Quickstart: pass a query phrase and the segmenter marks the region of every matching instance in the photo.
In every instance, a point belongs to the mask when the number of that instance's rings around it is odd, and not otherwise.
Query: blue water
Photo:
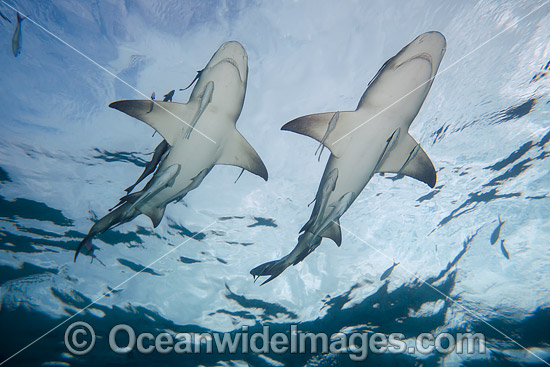
[[[270,324],[272,332],[287,332],[293,324],[303,331],[331,333],[361,331],[404,334],[408,340],[423,332],[476,332],[486,334],[486,354],[370,354],[362,366],[543,366],[550,362],[550,250],[548,246],[550,198],[550,2],[540,1],[383,2],[281,1],[170,2],[160,1],[5,1],[0,9],[13,23],[0,19],[1,114],[0,160],[0,363],[13,356],[5,365],[71,365],[338,366],[355,365],[346,354],[253,354],[115,354],[107,344],[109,330],[118,323],[132,325],[137,332],[236,332],[248,325],[250,334]],[[304,114],[352,109],[381,65],[420,33],[434,29],[447,38],[447,51],[429,94],[410,130],[435,164],[439,179],[434,190],[403,175],[376,175],[342,219],[343,239],[340,249],[326,240],[315,252],[264,287],[254,282],[248,271],[260,264],[283,256],[295,246],[299,229],[306,221],[328,154],[318,163],[314,153],[318,143],[306,137],[278,130],[284,123]],[[246,172],[235,184],[240,169],[219,165],[181,202],[169,205],[161,225],[155,230],[145,216],[96,237],[96,260],[83,256],[73,263],[74,250],[95,220],[108,212],[140,174],[160,139],[150,127],[106,106],[115,100],[143,98],[134,89],[159,96],[187,85],[219,46],[228,39],[241,41],[249,55],[249,77],[245,105],[236,126],[264,160],[270,174],[268,183]],[[72,321],[87,321],[99,336],[93,351],[81,357],[69,353],[63,342],[65,330]],[[22,22],[22,53],[14,58],[11,47],[15,7],[30,18]],[[186,102],[190,91],[176,92],[173,101]],[[496,244],[490,244],[500,218],[503,222]],[[385,279],[379,280],[394,261],[399,263]]]

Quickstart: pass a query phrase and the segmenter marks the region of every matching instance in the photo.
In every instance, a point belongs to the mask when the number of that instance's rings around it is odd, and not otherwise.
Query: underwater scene
[[[404,1],[222,0],[218,1],[0,0],[0,107],[0,366],[550,366],[550,2],[543,0],[509,1]]]

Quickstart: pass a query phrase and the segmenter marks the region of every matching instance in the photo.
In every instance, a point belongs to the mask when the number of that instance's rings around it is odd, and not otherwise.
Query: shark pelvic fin
[[[326,227],[320,234],[321,237],[328,238],[334,241],[339,248],[341,246],[342,238],[341,229],[339,219],[334,219],[331,224]]]
[[[385,157],[383,162],[377,170],[378,173],[399,173],[413,178],[423,182],[432,188],[436,185],[436,172],[433,164],[425,152],[411,135],[407,133],[399,137],[392,150],[388,152],[387,157]]]
[[[258,154],[240,133],[235,129],[232,136],[228,137],[225,143],[221,157],[218,160],[216,164],[237,166],[261,177],[267,181],[268,179],[268,174],[267,169]]]
[[[151,208],[147,208],[147,209],[142,211],[142,213],[148,216],[151,220],[154,227],[155,228],[158,226],[163,217],[165,211],[165,207],[156,208],[152,207]]]

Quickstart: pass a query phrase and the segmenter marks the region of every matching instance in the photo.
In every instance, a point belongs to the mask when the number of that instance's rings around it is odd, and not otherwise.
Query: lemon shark
[[[236,128],[236,122],[240,115],[244,103],[248,72],[248,55],[240,43],[233,41],[225,43],[217,50],[201,73],[187,103],[163,102],[151,100],[124,100],[113,102],[109,106],[144,122],[156,130],[164,139],[156,150],[152,161],[136,184],[145,176],[154,171],[154,175],[141,191],[126,195],[112,211],[96,222],[79,245],[75,254],[75,260],[83,245],[90,251],[94,250],[91,241],[94,236],[115,226],[129,221],[141,214],[148,216],[156,228],[160,222],[167,204],[181,199],[190,191],[197,187],[216,164],[237,166],[261,177],[267,181],[268,177],[267,169],[258,154]],[[132,191],[134,186],[127,188],[127,192]]]
[[[375,173],[397,173],[417,179],[434,188],[436,181],[436,173],[432,162],[416,140],[407,131],[420,109],[430,89],[446,48],[446,40],[440,32],[428,32],[419,36],[386,62],[370,82],[355,111],[339,111],[308,115],[293,120],[284,125],[282,129],[305,135],[315,139],[330,150],[331,154],[320,183],[311,217],[301,230],[297,245],[289,254],[280,259],[263,264],[253,269],[251,273],[255,279],[262,276],[270,276],[263,284],[274,279],[288,267],[300,262],[320,245],[322,238],[330,238],[340,247],[342,239],[339,219],[351,205]]]

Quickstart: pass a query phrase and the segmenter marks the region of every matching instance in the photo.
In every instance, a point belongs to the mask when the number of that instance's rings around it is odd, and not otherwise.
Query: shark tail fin
[[[283,259],[268,262],[256,267],[249,272],[254,278],[255,282],[260,276],[271,276],[267,280],[262,283],[261,286],[271,281],[281,274],[281,273],[292,264],[285,260],[287,258],[281,258]]]
[[[91,242],[91,240],[93,236],[87,235],[86,235],[82,241],[81,241],[76,250],[75,253],[73,261],[76,262],[76,260],[83,246],[85,246],[88,251],[88,253],[91,253],[92,252],[94,248]]]
[[[241,134],[235,129],[232,137],[231,135],[226,142],[221,156],[217,163],[217,164],[228,165],[233,165],[244,169],[263,178],[266,182],[268,179],[268,174],[267,169],[263,162],[255,150]]]

